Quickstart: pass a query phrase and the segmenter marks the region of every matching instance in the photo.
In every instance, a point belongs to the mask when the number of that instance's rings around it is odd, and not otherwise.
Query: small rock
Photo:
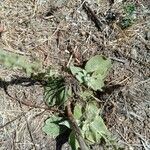
[[[132,56],[135,60],[136,59],[138,55],[137,56],[137,51],[134,47],[131,51],[131,58]]]
[[[11,76],[6,76],[5,79],[6,82],[10,82],[12,80]]]

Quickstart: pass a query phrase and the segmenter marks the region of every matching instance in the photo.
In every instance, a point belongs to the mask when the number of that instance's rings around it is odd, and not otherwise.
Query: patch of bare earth
[[[31,61],[37,59],[42,62],[44,67],[50,66],[55,69],[61,71],[61,67],[66,65],[73,61],[75,64],[80,65],[92,56],[96,54],[102,54],[111,58],[113,62],[113,66],[110,74],[106,81],[107,87],[105,93],[99,93],[100,104],[103,111],[103,117],[107,126],[116,140],[117,144],[127,150],[150,150],[150,92],[149,66],[150,54],[150,17],[149,2],[143,0],[129,1],[123,2],[123,0],[117,1],[111,6],[111,12],[116,13],[116,18],[108,23],[108,11],[110,8],[110,0],[99,0],[95,1],[87,0],[89,6],[101,23],[101,26],[99,31],[92,20],[83,9],[83,2],[74,0],[73,1],[65,0],[38,0],[34,1],[22,0],[0,0],[0,25],[3,30],[0,34],[0,49],[15,53],[29,57]],[[45,105],[43,101],[43,88],[26,78],[23,79],[19,77],[27,77],[19,71],[11,71],[0,66],[0,76],[2,80],[0,84],[0,150],[28,150],[32,149],[43,150],[56,150],[56,141],[45,135],[41,129],[45,119],[53,113],[53,111],[45,109]],[[136,5],[135,22],[132,26],[124,30],[119,27],[117,23],[123,11],[123,5],[128,2],[134,2]],[[6,94],[4,86],[8,85]],[[64,144],[64,149],[70,149]],[[18,81],[25,81],[21,83]],[[32,84],[28,86],[29,82]],[[100,149],[98,146],[96,149]]]

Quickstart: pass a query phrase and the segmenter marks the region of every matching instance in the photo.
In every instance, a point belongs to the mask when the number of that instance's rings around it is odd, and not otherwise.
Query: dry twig
[[[3,127],[7,126],[13,122],[20,118],[25,114],[23,113],[22,113],[10,121],[1,126],[0,125],[0,129],[5,128]]]
[[[87,15],[91,20],[91,22],[92,20],[99,31],[102,31],[101,26],[102,28],[102,24],[98,18],[87,4],[87,2],[84,2],[82,8],[83,6],[83,8],[87,14]]]

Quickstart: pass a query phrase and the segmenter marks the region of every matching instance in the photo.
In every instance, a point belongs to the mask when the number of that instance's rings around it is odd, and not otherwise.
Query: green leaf
[[[91,132],[94,133],[95,133],[95,137],[94,137],[96,140],[96,142],[100,142],[101,138],[104,138],[106,141],[106,137],[110,136],[110,134],[107,129],[107,128],[104,123],[102,118],[100,116],[96,116],[93,121],[92,123],[91,121],[90,128]]]
[[[80,83],[83,83],[84,81],[84,76],[86,76],[86,74],[87,74],[85,70],[80,68],[81,67],[76,67],[72,65],[73,66],[70,66],[71,73],[75,76]]]
[[[99,90],[102,91],[102,87],[104,86],[104,80],[103,82],[102,78],[100,78],[90,77],[88,81],[87,82],[87,86],[90,87],[95,91]]]
[[[94,143],[93,137],[92,139],[91,136],[88,134],[90,133],[91,134],[89,131],[89,124],[90,126],[89,120],[85,120],[83,123],[82,130],[81,131],[83,135],[84,139],[88,140],[88,142],[90,142]]]
[[[67,99],[70,93],[70,92],[66,86],[65,87],[65,82],[63,78],[61,77],[50,77],[48,80],[48,81],[44,88],[44,99],[47,104],[48,105],[50,106],[59,105],[59,106],[63,104]]]
[[[67,128],[71,128],[70,124],[68,120],[66,120],[61,122],[60,121],[59,125],[63,125],[67,127]]]
[[[47,135],[49,135],[54,138],[61,134],[65,132],[67,128],[63,125],[59,125],[59,123],[64,122],[64,119],[61,117],[54,116],[50,117],[50,118],[46,120],[45,124],[42,129]]]
[[[76,107],[75,105],[73,116],[74,114],[75,119],[79,119],[78,120],[81,118],[82,114],[82,106],[80,104],[76,104]]]
[[[95,144],[96,142],[94,134],[94,132],[91,132],[89,128],[87,131],[86,129],[85,135],[86,141],[87,139],[89,143],[90,141],[90,144]]]
[[[71,73],[76,77],[79,82],[84,84],[91,88],[95,91],[100,90],[102,91],[102,87],[104,86],[104,79],[107,75],[108,71],[111,66],[111,60],[108,58],[104,58],[106,57],[99,55],[97,55],[93,57],[86,63],[85,68],[85,70],[80,68],[81,67],[70,66]]]
[[[77,139],[76,141],[75,133],[72,131],[70,134],[69,139],[69,143],[72,149],[73,150],[78,150],[79,146]]]
[[[111,64],[111,60],[108,58],[104,58],[106,57],[99,55],[97,55],[93,57],[86,63],[85,68],[85,70],[88,72],[86,76],[84,76],[84,81],[87,86],[91,88],[95,91],[99,90],[102,91],[102,87],[104,86],[104,80],[107,75],[109,68],[110,70]]]
[[[135,4],[131,3],[127,4],[125,7],[124,5],[124,10],[127,14],[128,15],[133,15],[134,11],[135,13],[136,8]]]
[[[120,20],[119,24],[122,29],[124,29],[130,27],[134,22],[134,20],[130,17],[126,16]]]
[[[107,129],[107,128],[104,123],[103,120],[99,114],[100,113],[100,109],[97,107],[96,102],[91,102],[87,104],[85,109],[84,118],[85,121],[82,122],[83,125],[81,129],[83,136],[90,144],[94,144],[101,141],[102,138],[106,140],[107,140],[107,137],[110,137],[110,134],[108,130]]]
[[[93,93],[91,90],[87,89],[85,91],[81,91],[80,93],[80,97],[84,100],[86,101],[90,100],[94,100],[93,99],[92,97]]]
[[[27,75],[32,75],[30,74],[35,73],[42,70],[41,64],[37,62],[34,62],[30,63],[28,58],[28,60],[27,61],[27,57],[22,56],[15,54],[13,54],[9,52],[3,51],[5,50],[0,50],[0,64],[1,64],[9,68],[14,69],[21,69],[27,73]]]
[[[81,123],[83,124],[82,127],[81,133],[82,132],[84,137],[86,136],[84,135],[87,130],[89,130],[89,120],[86,119],[86,120]]]
[[[104,69],[97,70],[94,72],[93,73],[91,76],[94,78],[104,80],[106,77],[109,70],[109,68],[105,67],[107,68],[102,68]]]
[[[85,68],[85,70],[88,72],[94,72],[98,70],[102,71],[100,72],[105,72],[107,70],[111,67],[111,60],[110,59],[100,55],[97,55],[93,57],[86,63]]]
[[[96,103],[94,102],[89,102],[86,106],[85,111],[86,119],[90,121],[88,122],[90,122],[99,114],[100,110],[96,105]]]
[[[81,72],[80,72],[76,74],[76,79],[81,83],[85,82],[84,81],[84,74]]]
[[[78,73],[83,71],[84,70],[79,67],[76,67],[72,65],[71,64],[70,69],[72,74],[74,75],[78,74]]]

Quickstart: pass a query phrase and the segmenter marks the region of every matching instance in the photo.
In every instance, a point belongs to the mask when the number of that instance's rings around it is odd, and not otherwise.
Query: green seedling
[[[44,72],[41,72],[42,68],[40,64],[36,62],[30,63],[25,57],[5,52],[1,50],[0,55],[0,63],[5,66],[12,69],[21,69],[36,80],[41,80],[45,83],[43,84],[44,92],[44,100],[46,104],[50,107],[56,107],[60,109],[65,113],[61,114],[55,113],[46,120],[44,125],[42,129],[46,134],[54,138],[55,138],[59,135],[64,133],[68,130],[72,131],[69,136],[69,143],[72,149],[73,150],[81,149],[82,150],[89,150],[90,145],[96,144],[101,142],[103,139],[107,144],[112,145],[111,135],[106,126],[100,114],[100,109],[93,93],[98,90],[102,92],[102,88],[105,86],[104,82],[107,75],[111,66],[111,62],[110,59],[100,55],[97,55],[91,58],[86,64],[84,68],[82,68],[72,65],[70,67],[71,76],[75,76],[73,79],[78,81],[80,88],[75,94],[73,88],[74,88],[71,84],[67,84],[65,77],[53,72],[49,69]],[[74,105],[72,112],[73,117],[76,123],[76,129],[74,129],[73,125],[69,118],[65,114],[66,108],[67,106],[67,102],[72,102]],[[74,100],[75,95],[79,96],[79,100]],[[85,148],[80,144],[83,143],[84,147]],[[82,99],[82,104],[80,100],[80,99]]]
[[[124,17],[121,18],[119,24],[122,29],[125,29],[133,25],[133,24],[135,20],[134,14],[135,14],[136,9],[135,4],[131,3],[129,4],[128,4],[125,6],[124,6],[123,10],[124,8]]]

